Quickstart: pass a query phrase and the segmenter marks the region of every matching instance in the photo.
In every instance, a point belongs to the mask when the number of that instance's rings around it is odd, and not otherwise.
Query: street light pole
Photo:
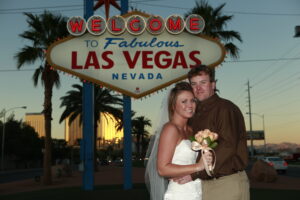
[[[249,118],[250,132],[250,136],[251,152],[251,156],[253,159],[254,153],[253,138],[252,123],[252,119],[251,104],[250,87],[251,89],[249,79],[247,83],[248,89],[248,98],[249,114]]]
[[[5,139],[5,129],[6,117],[6,113],[9,111],[20,108],[24,109],[28,108],[25,106],[21,106],[23,107],[14,107],[7,110],[4,109],[1,113],[3,116],[3,125],[2,140],[2,145],[1,160],[1,171],[5,170],[4,169],[4,151],[5,141],[4,143]]]
[[[4,169],[4,148],[5,132],[5,126],[6,116],[6,112],[4,109],[3,116],[3,124],[2,139],[2,144],[1,159],[1,171],[5,170]]]

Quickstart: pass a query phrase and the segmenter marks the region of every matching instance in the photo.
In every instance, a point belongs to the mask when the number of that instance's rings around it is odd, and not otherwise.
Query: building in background
[[[35,129],[35,130],[38,134],[39,137],[44,137],[45,135],[45,122],[43,113],[26,113],[25,116],[25,123],[26,123]]]
[[[100,122],[98,122],[97,135],[97,142],[96,144],[98,149],[101,148],[105,148],[110,145],[114,145],[117,148],[122,148],[123,132],[123,130],[119,131],[117,131],[115,127],[117,123],[112,116],[108,115],[105,117],[101,112],[100,117]],[[65,121],[65,139],[68,143],[68,145],[76,146],[79,145],[78,142],[82,137],[82,124],[80,124],[80,117],[78,116],[69,126],[69,116]]]
[[[79,146],[78,139],[82,139],[82,125],[80,123],[79,117],[77,117],[70,125],[69,122],[69,118],[71,117],[67,117],[65,121],[65,140],[67,141],[68,145],[74,146]]]

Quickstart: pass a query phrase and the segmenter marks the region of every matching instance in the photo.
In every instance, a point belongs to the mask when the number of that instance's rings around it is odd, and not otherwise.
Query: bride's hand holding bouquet
[[[195,151],[201,151],[202,157],[204,163],[205,169],[208,175],[211,176],[213,175],[213,170],[215,166],[216,160],[216,158],[214,150],[213,149],[219,144],[215,141],[218,139],[218,134],[210,131],[209,129],[205,129],[205,130],[197,132],[192,138],[191,136],[192,145],[192,149]],[[210,151],[214,154],[214,159],[207,159],[210,158],[211,154],[207,155],[205,155],[205,154]]]

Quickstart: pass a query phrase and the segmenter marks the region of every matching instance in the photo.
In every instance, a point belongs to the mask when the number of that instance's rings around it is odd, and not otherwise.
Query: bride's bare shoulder
[[[176,125],[171,122],[168,122],[164,124],[163,129],[177,129]]]
[[[170,134],[174,134],[178,135],[179,133],[179,131],[177,127],[173,123],[169,122],[165,123],[167,124],[164,124],[162,131],[163,135],[165,133],[166,135],[166,133]]]

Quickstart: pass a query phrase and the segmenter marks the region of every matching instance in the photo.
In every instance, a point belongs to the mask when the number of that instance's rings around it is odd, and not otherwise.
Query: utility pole
[[[264,137],[264,144],[265,156],[267,156],[267,152],[266,139],[265,127],[265,123],[264,114],[262,114],[263,125]]]
[[[265,155],[267,155],[267,151],[266,140],[265,127],[264,114],[253,113],[252,111],[251,115],[255,115],[261,118],[262,120],[262,127],[264,135],[264,149]],[[245,114],[249,115],[251,113],[248,112]]]
[[[249,79],[247,83],[248,97],[248,101],[249,113],[249,117],[250,133],[251,149],[251,157],[255,156],[254,155],[253,141],[252,126],[252,116],[251,107],[251,103],[250,88],[251,88],[250,86]]]

